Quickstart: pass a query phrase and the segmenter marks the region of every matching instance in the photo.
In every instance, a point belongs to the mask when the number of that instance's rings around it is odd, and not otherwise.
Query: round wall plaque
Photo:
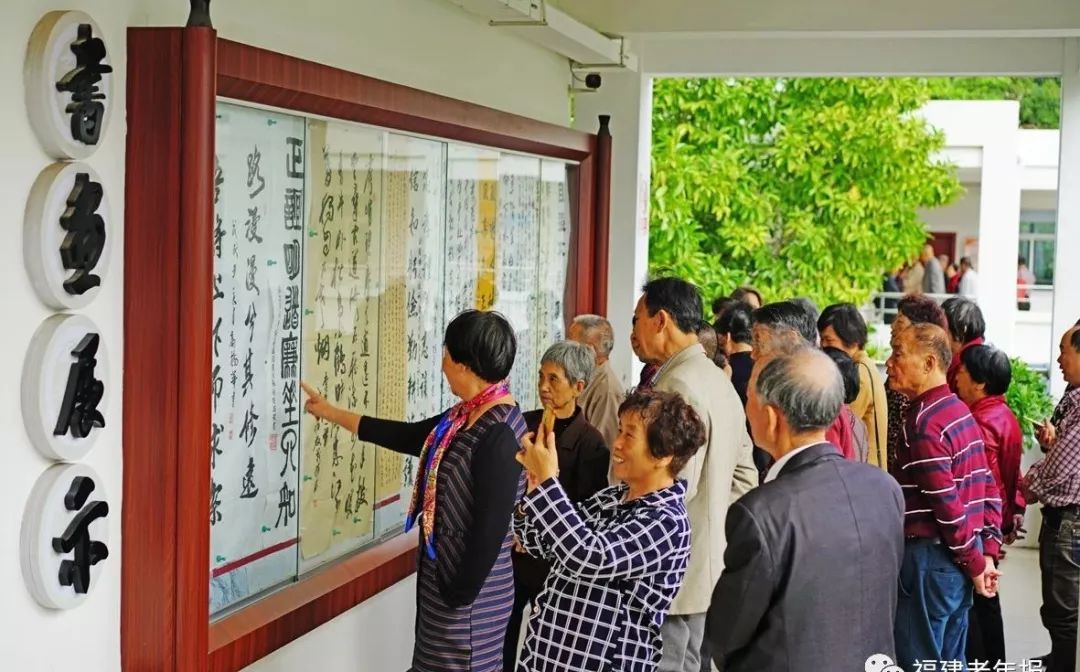
[[[21,391],[24,424],[35,448],[44,456],[52,460],[75,461],[83,458],[93,446],[107,420],[105,416],[109,386],[107,352],[100,331],[91,319],[83,315],[58,314],[47,318],[34,334],[23,367]]]
[[[55,159],[84,159],[92,155],[104,136],[113,108],[113,76],[107,47],[101,29],[89,15],[80,11],[51,11],[41,19],[32,33],[27,49],[24,82],[29,119],[36,135],[47,153]]]
[[[51,308],[60,310],[81,308],[89,304],[98,294],[109,270],[111,256],[109,240],[110,215],[109,202],[98,174],[88,164],[74,163],[53,163],[41,172],[32,187],[24,218],[24,261],[33,286],[40,299]]]
[[[81,605],[99,583],[101,572],[112,550],[108,548],[109,526],[109,505],[106,491],[98,474],[88,464],[54,464],[41,475],[31,491],[23,516],[20,544],[20,558],[24,580],[30,593],[40,605],[54,609],[69,609]]]

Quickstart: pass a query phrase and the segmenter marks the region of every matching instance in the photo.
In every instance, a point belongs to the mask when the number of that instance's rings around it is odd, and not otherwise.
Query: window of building
[[[1056,211],[1021,211],[1018,256],[1026,259],[1029,268],[1035,276],[1037,285],[1052,285],[1054,278],[1056,223]]]

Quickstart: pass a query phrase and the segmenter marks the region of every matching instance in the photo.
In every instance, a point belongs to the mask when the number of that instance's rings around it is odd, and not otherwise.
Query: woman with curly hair
[[[552,567],[529,624],[517,672],[585,672],[613,670],[652,672],[661,660],[661,626],[683,579],[690,554],[690,525],[684,502],[686,482],[676,476],[706,439],[704,425],[691,406],[676,393],[650,390],[632,393],[619,408],[619,433],[612,448],[613,471],[622,484],[604,489],[585,502],[574,505],[558,479],[558,458],[553,435],[541,427],[537,436],[526,435],[518,459],[527,471],[527,492],[514,514],[514,531],[526,552],[549,561]]]

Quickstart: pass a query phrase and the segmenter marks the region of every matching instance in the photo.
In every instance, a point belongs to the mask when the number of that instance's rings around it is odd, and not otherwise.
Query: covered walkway
[[[9,207],[9,243],[0,249],[8,311],[0,360],[0,430],[8,479],[0,497],[0,595],[0,670],[69,670],[75,662],[88,672],[295,672],[400,672],[410,665],[416,600],[415,537],[372,535],[363,550],[301,577],[295,554],[294,581],[273,586],[255,609],[216,629],[207,607],[210,560],[231,565],[208,552],[213,500],[210,428],[191,407],[210,411],[210,329],[180,332],[181,290],[210,302],[211,254],[200,259],[207,277],[192,279],[179,263],[165,285],[177,327],[160,345],[172,349],[148,389],[172,387],[154,399],[170,412],[136,419],[125,370],[133,371],[125,329],[157,302],[131,302],[128,292],[140,288],[131,258],[153,267],[157,257],[124,252],[134,226],[125,231],[125,209],[142,201],[127,156],[150,145],[128,138],[132,128],[177,130],[203,112],[207,122],[168,145],[170,166],[203,164],[200,199],[180,189],[142,209],[169,221],[178,238],[150,250],[211,247],[179,220],[212,221],[214,144],[214,81],[232,85],[237,100],[311,116],[314,130],[329,117],[382,127],[404,119],[421,146],[450,126],[466,155],[482,144],[531,156],[537,184],[548,172],[534,158],[549,155],[571,164],[577,190],[564,200],[577,203],[591,227],[569,264],[586,311],[605,312],[616,329],[612,366],[627,387],[635,380],[638,365],[629,348],[630,317],[647,272],[651,94],[653,78],[678,76],[967,75],[1060,76],[1063,91],[1057,197],[1056,278],[1050,333],[1056,338],[1080,316],[1080,266],[1072,258],[1080,248],[1080,2],[1076,0],[912,0],[894,3],[844,0],[224,0],[211,3],[179,0],[20,0],[6,5],[0,73],[9,90],[0,107],[9,140],[1,165],[0,195]],[[44,16],[60,8],[86,12],[107,49],[109,120],[91,156],[81,157],[103,188],[111,256],[102,256],[101,287],[77,312],[101,328],[98,378],[106,381],[105,421],[80,463],[99,476],[97,495],[109,502],[108,558],[94,569],[92,592],[70,611],[46,608],[25,585],[23,526],[44,510],[28,507],[36,481],[55,466],[25,430],[20,382],[36,329],[61,310],[39,300],[22,250],[23,213],[38,174],[63,159],[35,139],[32,68],[25,62],[28,42]],[[1002,587],[1010,658],[1016,661],[1047,652],[1049,640],[1037,617],[1040,598],[1036,552],[1017,548],[1008,555]],[[610,115],[610,204],[580,206],[599,181],[597,119]],[[987,307],[989,337],[1006,351],[1016,342],[1014,300]],[[130,114],[128,99],[153,100],[159,87],[180,99],[201,90],[203,106],[176,105],[161,116]],[[1021,198],[984,183],[982,208],[1004,222],[1016,222]],[[262,192],[258,146],[228,179],[248,199]],[[144,29],[141,44],[163,54],[160,62],[129,58],[129,29],[170,28],[169,39],[153,43]],[[209,5],[217,32],[190,39],[178,37],[191,5]],[[265,515],[296,519],[296,489],[262,490]],[[466,229],[489,232],[497,205],[478,188]],[[985,266],[1014,267],[1018,238],[1014,225],[999,245]],[[497,182],[499,174],[479,156],[476,175],[441,174],[441,181]],[[150,511],[149,498],[165,502],[162,515],[139,528],[121,525],[123,515]],[[987,294],[1013,297],[1016,277],[1006,274],[982,279]],[[261,167],[301,180],[291,160],[267,153]],[[312,592],[298,606],[273,600],[297,586]],[[198,341],[206,358],[180,362],[180,346]],[[140,443],[124,430],[129,421],[161,435]],[[261,274],[288,272],[289,257],[258,267]],[[1010,166],[989,146],[982,148],[983,165]],[[127,607],[140,601],[149,617],[133,624]],[[259,131],[285,134],[285,126],[270,118]],[[193,68],[187,50],[203,53],[205,70]],[[131,635],[140,625],[161,635],[142,640]],[[301,243],[291,240],[272,249],[292,255]],[[400,180],[400,194],[422,191],[412,180]],[[606,238],[590,225],[593,220],[610,220]],[[250,217],[246,241],[263,243]],[[247,492],[248,476],[230,482],[236,493]],[[323,531],[328,539],[339,533],[331,516]],[[274,441],[271,450],[276,475],[282,453]],[[435,339],[432,376],[438,378],[439,345]],[[184,315],[211,323],[209,309]],[[527,190],[521,190],[522,203],[539,211]],[[55,103],[55,82],[39,76]],[[300,533],[269,549],[299,544]],[[1055,370],[1052,389],[1059,395],[1064,383]],[[291,199],[275,206],[275,214],[296,206]],[[333,103],[339,115],[312,110]],[[612,50],[605,64],[588,58]],[[294,148],[303,131],[280,144]],[[258,87],[236,73],[257,74]],[[408,257],[409,271],[428,270]],[[549,202],[562,202],[557,183]],[[139,471],[137,457],[155,467]],[[142,560],[150,570],[131,571]]]

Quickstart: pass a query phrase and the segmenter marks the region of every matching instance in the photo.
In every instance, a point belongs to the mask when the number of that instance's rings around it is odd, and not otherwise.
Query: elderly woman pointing
[[[514,513],[514,530],[526,552],[549,561],[551,569],[530,620],[518,672],[653,672],[661,658],[660,628],[685,573],[690,551],[690,527],[684,502],[686,483],[675,476],[705,440],[705,427],[692,408],[676,393],[649,390],[632,394],[619,408],[619,432],[612,449],[613,471],[622,484],[602,490],[583,503],[574,505],[559,478],[559,462],[554,435],[540,427],[534,442],[531,434],[524,439],[518,458],[528,472],[528,491]]]
[[[405,527],[421,527],[417,585],[417,616],[412,670],[416,672],[498,672],[502,667],[503,641],[514,595],[511,559],[511,513],[521,490],[521,470],[514,458],[526,426],[506,382],[516,355],[516,338],[508,321],[498,313],[470,310],[457,315],[446,328],[442,369],[451,390],[461,401],[439,416],[411,423],[362,416],[336,407],[307,385],[302,386],[309,397],[304,409],[318,418],[329,420],[357,434],[360,439],[421,459]]]

